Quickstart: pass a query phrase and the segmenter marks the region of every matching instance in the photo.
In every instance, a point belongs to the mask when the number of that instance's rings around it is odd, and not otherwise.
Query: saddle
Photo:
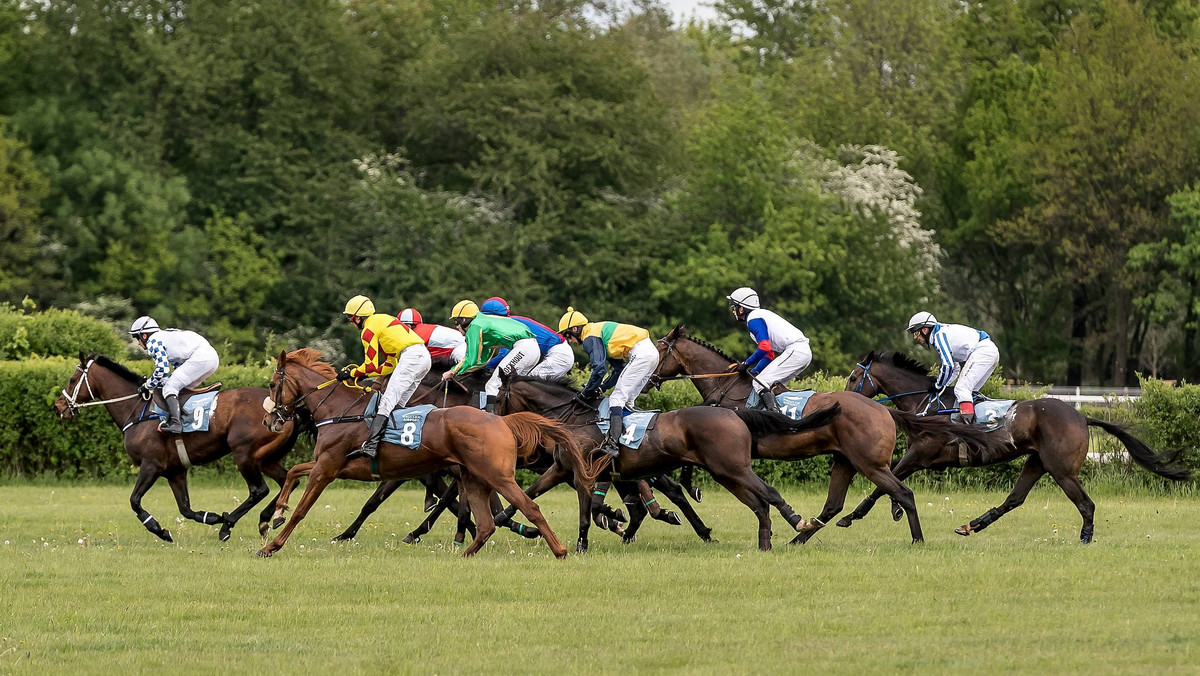
[[[180,391],[179,400],[181,405],[193,396],[212,392],[222,387],[222,382],[217,382],[200,388],[185,388]],[[151,401],[155,406],[165,410],[166,407],[165,398],[162,394],[162,389],[159,387],[153,390]]]

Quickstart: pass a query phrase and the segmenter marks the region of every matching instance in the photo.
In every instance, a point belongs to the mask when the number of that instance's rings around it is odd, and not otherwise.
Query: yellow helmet
[[[470,300],[460,300],[454,307],[450,316],[451,319],[463,318],[468,319],[474,318],[479,312],[479,308],[476,303]]]
[[[557,332],[562,333],[573,327],[582,326],[589,323],[587,318],[581,313],[577,311],[572,307],[568,307],[567,311],[560,319]]]
[[[356,295],[347,302],[342,314],[366,317],[375,314],[375,308],[372,301],[367,297],[363,295]]]

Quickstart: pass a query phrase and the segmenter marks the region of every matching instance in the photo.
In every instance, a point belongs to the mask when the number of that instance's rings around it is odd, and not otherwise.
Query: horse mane
[[[140,383],[146,380],[146,377],[138,374],[123,365],[104,355],[93,353],[87,358],[94,360],[98,364],[113,372],[114,374],[131,383]]]
[[[881,351],[879,352],[871,351],[863,361],[864,364],[872,360],[879,362],[884,362],[915,375],[929,378],[929,367],[910,356],[903,353],[888,351]]]
[[[321,376],[331,379],[337,378],[337,372],[332,365],[326,362],[322,361],[323,354],[318,350],[311,348],[302,348],[286,354],[286,361],[292,363],[310,368]]]
[[[508,377],[508,382],[511,384],[521,382],[528,382],[552,386],[560,388],[572,394],[579,393],[576,389],[569,384],[565,376],[561,378],[544,378],[528,375],[522,375],[514,374]]]
[[[672,330],[671,334],[678,338],[686,338],[699,345],[706,348],[720,356],[727,361],[737,361],[715,345],[690,334],[685,325],[679,324]]]

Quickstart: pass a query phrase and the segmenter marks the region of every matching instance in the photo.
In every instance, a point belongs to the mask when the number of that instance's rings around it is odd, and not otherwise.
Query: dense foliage
[[[1042,382],[1132,383],[1138,374],[1195,379],[1200,347],[1197,259],[1200,99],[1196,90],[1200,11],[1184,0],[908,1],[721,0],[714,22],[676,26],[659,2],[489,0],[122,0],[111,2],[0,0],[0,302],[71,308],[117,323],[150,312],[165,324],[201,329],[229,359],[259,360],[278,345],[355,346],[337,312],[347,296],[365,291],[390,312],[412,305],[436,320],[459,298],[505,295],[517,310],[552,323],[569,302],[594,318],[627,321],[662,330],[681,320],[724,347],[748,351],[747,338],[724,310],[723,294],[746,283],[813,337],[816,367],[841,373],[868,349],[902,346],[904,319],[919,308],[988,330],[1000,343],[1006,376]]]

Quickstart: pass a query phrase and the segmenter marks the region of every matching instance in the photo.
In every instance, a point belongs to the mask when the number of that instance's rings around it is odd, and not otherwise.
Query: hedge
[[[120,334],[109,324],[75,311],[55,308],[29,314],[7,305],[0,305],[0,360],[22,359],[53,356],[76,357],[81,350],[107,354],[119,359],[127,354],[130,344],[129,340]]]

